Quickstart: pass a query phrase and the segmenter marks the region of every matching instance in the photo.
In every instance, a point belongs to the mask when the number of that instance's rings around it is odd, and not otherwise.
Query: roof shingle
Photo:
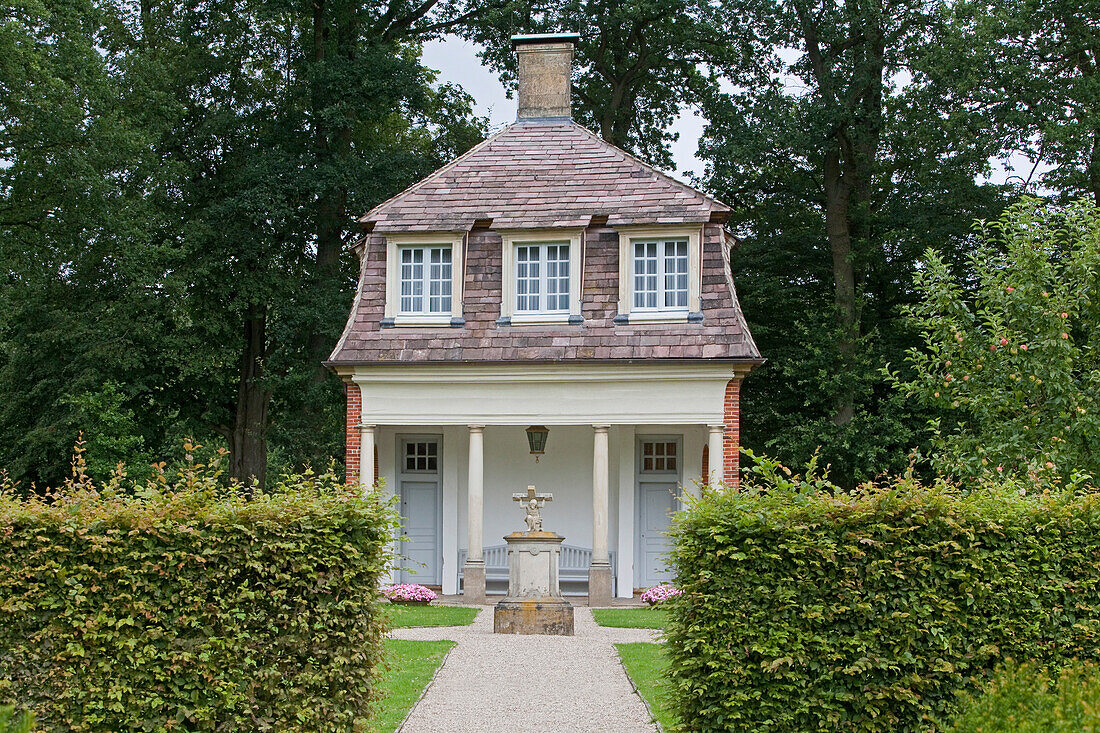
[[[468,231],[477,219],[492,219],[492,228],[499,230],[553,227],[572,228],[588,226],[593,216],[607,216],[607,226],[708,222],[716,212],[728,212],[730,207],[674,179],[604,141],[580,125],[565,121],[522,121],[510,125],[443,168],[368,212],[359,221],[376,232]]]

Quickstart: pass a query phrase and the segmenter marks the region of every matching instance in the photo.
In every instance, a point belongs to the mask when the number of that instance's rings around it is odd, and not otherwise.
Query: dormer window
[[[500,325],[575,323],[581,322],[581,305],[580,294],[582,234],[580,230],[530,230],[502,232],[502,266],[503,280]]]
[[[400,294],[399,315],[450,315],[452,290],[452,252],[450,246],[423,247],[408,246],[399,248],[400,256]]]
[[[659,239],[655,240],[634,240],[633,245],[633,271],[634,275],[633,312],[646,311],[688,311],[688,243],[686,239]]]
[[[462,318],[462,274],[463,239],[461,234],[442,233],[438,234],[401,234],[387,235],[387,251],[386,269],[387,279],[385,312],[382,326],[461,326],[464,322]]]
[[[656,322],[682,322],[702,319],[700,306],[701,276],[701,228],[679,226],[625,227],[619,229],[620,243],[620,286],[619,313],[615,319],[617,323]]]
[[[570,248],[568,242],[517,245],[515,255],[516,299],[515,314],[569,314],[570,277]]]

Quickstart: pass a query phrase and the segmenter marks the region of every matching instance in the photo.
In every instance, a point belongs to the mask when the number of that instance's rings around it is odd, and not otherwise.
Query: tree
[[[939,254],[929,249],[914,280],[921,299],[907,310],[921,336],[921,346],[907,351],[908,376],[890,371],[891,382],[908,398],[941,415],[932,421],[932,462],[939,472],[960,479],[1019,477],[1038,483],[1059,483],[1100,474],[1100,444],[1095,439],[1100,426],[1100,299],[1100,208],[1083,200],[1062,210],[1032,198],[1010,208],[1001,219],[978,227],[984,243],[970,256],[969,269],[979,280],[973,296]]]
[[[999,211],[1000,190],[975,185],[974,177],[987,167],[986,138],[965,134],[944,122],[944,108],[916,67],[938,35],[938,19],[931,4],[904,0],[860,0],[840,4],[810,0],[740,0],[724,4],[727,21],[752,61],[724,92],[709,97],[703,106],[709,122],[699,153],[708,163],[703,185],[735,208],[730,224],[742,242],[732,261],[741,301],[757,342],[769,363],[745,383],[743,441],[752,448],[766,449],[797,465],[818,447],[842,486],[901,467],[908,448],[921,441],[922,416],[912,416],[884,384],[878,368],[911,341],[897,307],[913,298],[907,277],[920,252],[934,243],[956,260],[969,241],[969,221]]]
[[[996,133],[1002,155],[1027,159],[1029,169],[1014,177],[1026,191],[1054,191],[1065,201],[1086,194],[1100,205],[1100,42],[1100,3],[1095,0],[968,0],[948,5],[944,12],[948,21],[941,43],[923,63],[940,93],[958,114],[980,120],[985,128]]]
[[[0,422],[0,459],[19,479],[57,482],[78,429],[79,406],[94,404],[105,383],[121,385],[109,404],[121,418],[100,425],[121,431],[106,443],[160,453],[189,433],[208,441],[217,432],[230,450],[234,478],[265,480],[269,439],[275,438],[280,460],[296,465],[340,452],[339,385],[319,370],[345,319],[358,267],[346,246],[357,235],[353,218],[480,140],[484,123],[470,118],[471,98],[452,86],[434,87],[432,74],[419,63],[419,40],[463,20],[471,10],[456,3],[258,3],[251,0],[208,0],[184,5],[104,0],[49,2],[18,7],[24,21],[0,26],[2,96],[0,139],[8,166],[0,169],[0,227],[4,281],[0,286]]]
[[[609,142],[663,168],[675,169],[668,145],[678,138],[672,127],[684,108],[697,103],[716,86],[715,69],[734,67],[740,60],[740,49],[718,18],[714,4],[701,0],[552,0],[546,3],[523,0],[482,15],[462,33],[484,47],[481,57],[499,73],[505,85],[515,86],[516,59],[509,40],[513,34],[582,31],[575,52],[573,96],[575,118]]]

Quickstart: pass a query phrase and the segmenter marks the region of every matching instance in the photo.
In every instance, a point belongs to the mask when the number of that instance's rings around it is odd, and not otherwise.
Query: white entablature
[[[702,364],[598,365],[511,364],[489,365],[376,366],[355,368],[350,376],[362,393],[362,420],[364,424],[506,425],[647,424],[722,423],[724,394],[728,381],[742,374],[744,366],[711,362]]]

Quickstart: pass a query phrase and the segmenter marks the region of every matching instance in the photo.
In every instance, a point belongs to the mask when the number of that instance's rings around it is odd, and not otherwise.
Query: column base
[[[472,562],[466,561],[463,570],[463,588],[462,592],[463,600],[472,604],[484,604],[486,600],[486,586],[484,562]]]
[[[611,564],[606,562],[600,563],[594,562],[590,564],[588,579],[588,606],[610,606],[612,601],[612,589],[613,585]]]

